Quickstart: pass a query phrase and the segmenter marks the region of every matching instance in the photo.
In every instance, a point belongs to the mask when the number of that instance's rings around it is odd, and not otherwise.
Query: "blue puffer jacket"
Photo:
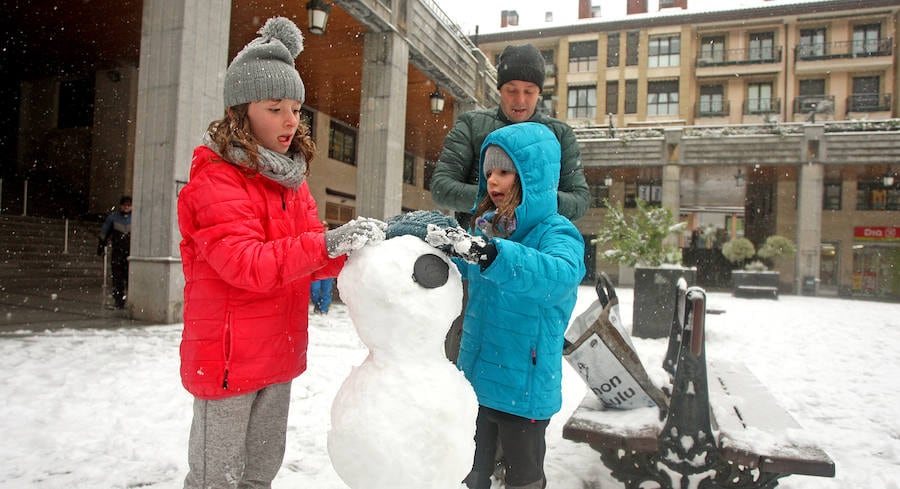
[[[479,166],[481,172],[486,147],[491,144],[501,146],[514,160],[522,184],[523,200],[516,210],[516,229],[508,239],[493,239],[499,254],[489,267],[482,271],[479,266],[456,261],[464,280],[469,280],[469,293],[458,365],[473,386],[481,405],[529,419],[548,419],[561,408],[561,390],[563,335],[576,301],[577,288],[585,273],[583,237],[571,222],[557,213],[557,185],[559,177],[560,145],[547,126],[535,123],[521,123],[504,127],[490,134],[481,147]],[[486,179],[480,178],[477,203],[486,195]]]

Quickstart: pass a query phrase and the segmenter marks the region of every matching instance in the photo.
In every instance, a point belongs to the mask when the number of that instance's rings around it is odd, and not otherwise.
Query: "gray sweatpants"
[[[189,471],[184,484],[184,489],[236,489],[269,488],[282,463],[285,449],[287,420],[290,398],[291,382],[269,386],[253,393],[217,400],[194,399],[192,423],[189,442]]]

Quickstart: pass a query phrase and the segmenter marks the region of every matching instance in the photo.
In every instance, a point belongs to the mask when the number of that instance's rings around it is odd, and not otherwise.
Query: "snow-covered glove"
[[[427,230],[427,226],[431,224],[441,227],[456,227],[460,224],[453,217],[445,215],[437,211],[418,210],[391,217],[387,219],[386,239],[390,239],[394,237],[406,235],[412,235],[424,240],[426,239]]]
[[[357,250],[370,243],[376,243],[384,240],[386,224],[380,220],[362,217],[358,217],[339,227],[325,232],[326,249],[330,258],[334,258]]]
[[[429,223],[425,242],[439,249],[448,255],[460,258],[469,263],[480,265],[482,269],[486,269],[497,256],[497,250],[493,242],[486,242],[481,236],[472,236],[459,226],[453,227],[440,227]]]

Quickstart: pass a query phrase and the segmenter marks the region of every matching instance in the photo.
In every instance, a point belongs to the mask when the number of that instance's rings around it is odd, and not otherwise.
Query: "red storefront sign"
[[[892,226],[869,226],[867,227],[854,227],[854,239],[860,241],[900,241],[900,227]]]

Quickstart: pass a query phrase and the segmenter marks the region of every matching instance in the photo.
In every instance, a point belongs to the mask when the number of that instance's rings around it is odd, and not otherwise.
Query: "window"
[[[659,0],[659,8],[661,9],[663,8],[674,7],[677,5],[676,4],[675,0]]]
[[[618,113],[618,81],[608,81],[606,85],[606,114],[614,114]]]
[[[854,77],[852,82],[853,92],[850,97],[848,106],[848,110],[853,111],[866,111],[889,110],[887,107],[882,108],[879,95],[880,85],[880,77],[876,76],[871,76],[867,77]]]
[[[724,85],[702,85],[700,88],[699,113],[700,116],[722,115],[726,115],[724,104]]]
[[[597,72],[597,41],[585,41],[583,42],[573,42],[569,44],[569,73],[582,72]]]
[[[853,56],[865,56],[879,53],[880,35],[880,24],[863,25],[855,26],[853,31],[852,52]]]
[[[411,185],[415,185],[415,157],[412,153],[404,152],[403,182]]]
[[[92,79],[82,79],[80,80],[70,80],[61,82],[59,89],[59,105],[57,117],[57,129],[93,126],[94,98],[94,85]]]
[[[649,48],[648,67],[659,67],[678,66],[680,63],[680,37],[676,35],[671,36],[665,36],[653,37],[649,39]]]
[[[823,198],[823,210],[841,210],[841,189],[842,185],[841,182],[826,182],[825,184]]]
[[[773,111],[772,87],[772,83],[752,83],[748,85],[748,95],[746,103],[747,110],[746,114],[752,114],[769,113]]]
[[[596,112],[596,87],[592,86],[585,86],[583,87],[569,87],[568,92],[568,119],[575,119],[584,118],[591,119],[595,118]]]
[[[340,123],[336,121],[332,120],[330,125],[329,136],[329,157],[336,160],[356,166],[356,130]]]
[[[588,185],[591,196],[591,201],[590,208],[602,208],[607,207],[603,201],[609,199],[609,187],[605,185],[592,183]]]
[[[612,32],[607,34],[607,60],[606,67],[615,67],[619,66],[620,52],[620,34],[617,32]]]
[[[541,54],[544,61],[545,69],[545,77],[556,77],[556,70],[553,50],[540,50]]]
[[[802,29],[800,32],[800,39],[797,56],[802,59],[809,58],[821,57],[826,54],[825,49],[826,48],[825,39],[826,32],[825,28],[816,28],[814,29]]]
[[[647,116],[668,115],[677,115],[679,112],[679,105],[678,80],[672,80],[670,81],[652,81],[648,83]]]
[[[639,57],[638,58],[639,50],[640,31],[631,31],[626,34],[626,66],[634,66],[638,65]]]
[[[774,42],[774,32],[764,32],[762,33],[755,33],[750,35],[749,43],[748,60],[753,61],[772,61],[775,59]]]
[[[721,63],[725,61],[725,36],[708,36],[702,38],[701,41],[700,54],[698,62],[700,66],[711,64]]]
[[[896,184],[888,187],[884,186],[882,180],[867,181],[861,180],[857,182],[857,210],[900,210],[900,189]]]
[[[625,114],[632,114],[637,113],[637,95],[638,93],[637,80],[625,80]]]
[[[794,110],[795,113],[810,113],[816,110],[817,105],[825,99],[825,79],[808,79],[799,81],[799,95]]]

